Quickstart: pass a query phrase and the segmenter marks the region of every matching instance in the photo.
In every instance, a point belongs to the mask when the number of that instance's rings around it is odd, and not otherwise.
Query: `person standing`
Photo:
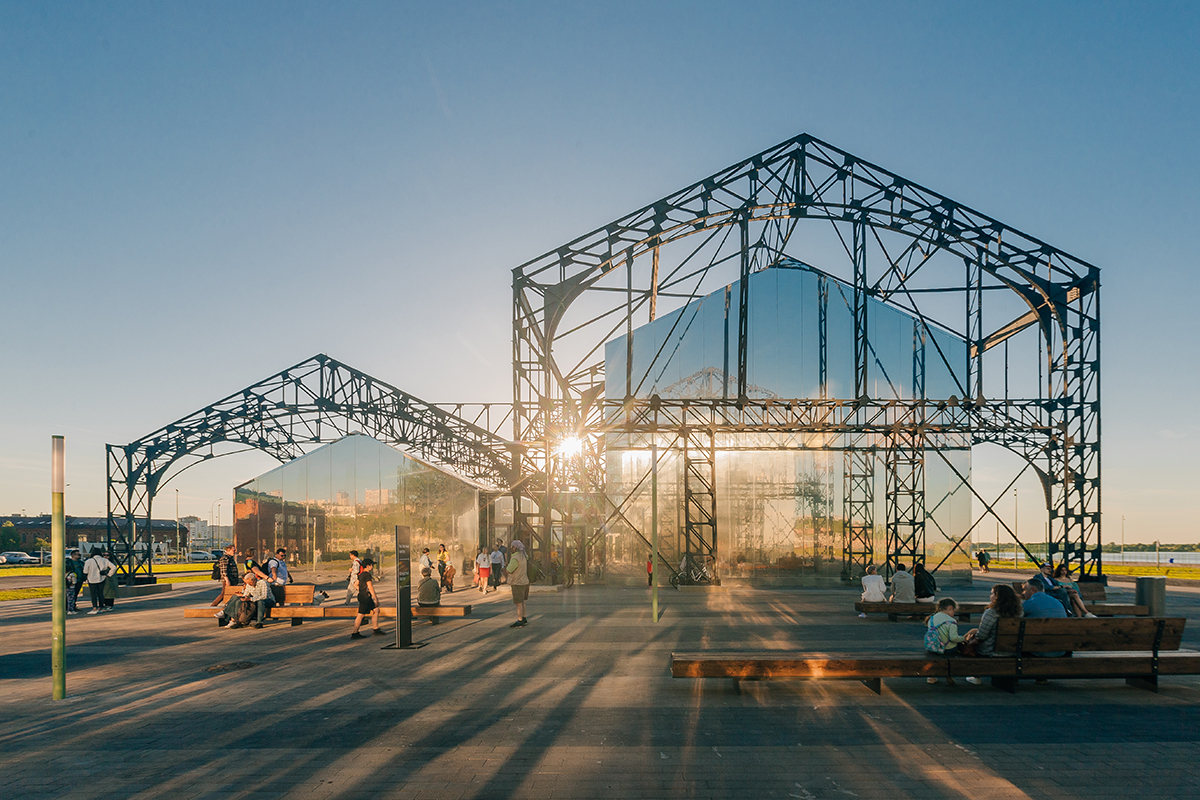
[[[499,589],[501,574],[504,569],[505,562],[504,555],[501,550],[502,546],[498,541],[493,547],[490,557],[490,566],[489,585],[494,589]]]
[[[360,571],[358,575],[358,610],[351,635],[352,639],[364,638],[359,629],[365,617],[370,614],[373,635],[383,635],[383,631],[379,627],[379,616],[378,599],[374,585],[372,571],[374,560],[368,557],[362,560]]]
[[[426,568],[430,568],[431,574],[434,568],[434,560],[430,555],[429,548],[423,548],[419,561],[418,570]]]
[[[480,592],[486,594],[489,587],[491,567],[491,560],[486,548],[481,546],[475,560],[476,572],[476,581]]]
[[[648,555],[646,564],[647,566],[648,582],[648,586],[653,587],[653,562],[652,555]]]
[[[523,627],[527,624],[525,605],[529,594],[528,562],[523,543],[515,539],[512,543],[512,555],[507,568],[509,578],[508,582],[512,590],[512,598],[516,607],[517,621],[509,626],[510,628]]]
[[[108,609],[104,596],[104,585],[107,578],[115,572],[115,566],[105,556],[105,552],[102,547],[92,552],[91,556],[84,562],[83,568],[89,587],[89,593],[93,608],[87,615],[96,615]]]
[[[436,555],[437,562],[436,566],[439,574],[439,582],[444,582],[444,577],[447,566],[449,562],[449,554],[444,544],[439,544],[439,549]]]
[[[243,566],[246,573],[254,573],[259,580],[269,580],[269,576],[263,566],[256,560],[255,555],[256,552],[254,548],[249,548],[244,555]]]
[[[432,571],[427,567],[422,567],[421,572],[422,577],[418,585],[418,607],[440,607],[440,589],[439,582],[432,577]],[[436,616],[430,616],[430,625],[436,625],[439,621]]]
[[[85,577],[82,561],[78,550],[71,550],[65,565],[66,596],[67,614],[74,615],[78,613],[77,606],[77,597],[82,588]]]
[[[349,554],[351,558],[351,562],[349,570],[349,580],[346,595],[345,604],[350,604],[359,591],[358,587],[361,570],[361,561],[357,550],[350,550]]]
[[[221,604],[224,599],[225,592],[228,587],[241,587],[241,582],[239,576],[235,546],[231,544],[224,548],[224,552],[217,563],[215,572],[221,581],[221,591],[210,605],[215,606]]]
[[[287,584],[292,582],[286,562],[287,548],[279,548],[274,557],[267,562],[271,591],[274,597],[276,606],[283,605],[285,598],[285,588]]]

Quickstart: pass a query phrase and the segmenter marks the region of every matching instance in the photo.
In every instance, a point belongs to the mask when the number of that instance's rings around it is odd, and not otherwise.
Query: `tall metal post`
[[[51,533],[52,569],[52,662],[53,700],[62,700],[66,698],[65,631],[66,601],[65,570],[65,521],[64,502],[65,480],[65,441],[63,436],[52,436],[52,510]]]
[[[651,445],[651,455],[652,459],[651,472],[651,526],[652,555],[651,570],[652,619],[656,624],[659,620],[658,607],[658,588],[659,534],[658,499],[658,454],[657,439],[655,438]]]

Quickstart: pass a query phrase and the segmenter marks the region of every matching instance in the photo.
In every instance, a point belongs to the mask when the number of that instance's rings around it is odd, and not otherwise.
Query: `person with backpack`
[[[116,569],[115,565],[106,558],[106,554],[103,547],[93,551],[91,555],[84,563],[83,568],[89,587],[89,593],[93,608],[87,615],[95,615],[112,609],[112,601],[105,599],[105,584],[108,578],[115,575]]]
[[[958,634],[956,614],[957,602],[951,598],[943,598],[937,605],[937,612],[930,617],[925,634],[924,643],[926,651],[931,654],[953,657],[959,655],[960,644],[967,640],[967,636]],[[931,677],[926,680],[930,684],[937,684],[937,678]],[[954,685],[954,679],[947,676],[947,685]]]
[[[246,573],[254,573],[259,580],[269,580],[269,576],[265,568],[255,559],[255,548],[248,548],[244,555],[243,566]]]
[[[289,574],[286,560],[287,548],[279,548],[274,556],[270,558],[265,566],[268,573],[271,592],[274,598],[274,605],[278,606],[283,605],[285,598],[285,586],[293,581]]]
[[[212,579],[221,581],[221,591],[210,605],[214,607],[223,603],[226,587],[240,587],[241,583],[238,569],[235,546],[231,544],[224,548],[224,553],[213,566]]]
[[[512,598],[516,607],[517,621],[509,626],[511,628],[524,627],[527,623],[525,604],[529,594],[528,560],[523,543],[518,540],[512,541],[511,558],[507,567],[508,575],[508,582],[512,590]]]

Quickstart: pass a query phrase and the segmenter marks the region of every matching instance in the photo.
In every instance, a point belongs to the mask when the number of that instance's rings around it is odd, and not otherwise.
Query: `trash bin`
[[[1166,577],[1137,577],[1135,603],[1147,606],[1151,616],[1166,616]]]

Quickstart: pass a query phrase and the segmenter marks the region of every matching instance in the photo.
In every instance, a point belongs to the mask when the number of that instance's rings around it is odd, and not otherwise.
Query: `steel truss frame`
[[[543,509],[554,508],[556,478],[593,492],[604,492],[604,433],[614,431],[675,435],[702,425],[712,433],[848,434],[860,448],[882,451],[888,486],[888,558],[912,557],[924,551],[923,455],[940,447],[994,443],[1018,453],[1041,478],[1051,525],[1051,548],[1089,577],[1101,576],[1099,269],[968,207],[805,133],[742,161],[517,267],[513,272],[513,438],[524,446],[519,469],[527,478],[514,493],[514,509],[527,494]],[[853,397],[828,398],[822,358],[820,397],[757,401],[747,396],[748,275],[781,261],[799,222],[824,221],[834,226],[852,268],[855,376]],[[708,275],[735,264],[740,278],[736,351],[736,392],[716,400],[675,402],[638,393],[647,376],[632,375],[634,314],[654,319],[661,297],[685,303],[716,289]],[[957,390],[946,397],[924,397],[925,336],[914,350],[914,372],[920,369],[920,392],[910,399],[871,397],[866,375],[870,349],[867,297],[896,305],[928,326],[932,318],[922,312],[922,292],[952,292],[963,300],[967,358]],[[996,391],[984,392],[984,353],[1029,329],[1036,331],[1040,365],[1037,391],[1016,399]],[[603,345],[623,332],[627,337],[625,389],[622,397],[606,397]],[[934,253],[962,259],[962,280],[938,278],[933,286],[916,287]],[[551,475],[555,443],[564,436],[585,436],[584,456]],[[998,291],[1024,309],[1000,325],[985,327],[984,305]],[[552,544],[551,514],[543,512],[535,525],[520,526],[547,552]],[[850,533],[850,568],[860,569],[871,555],[862,533]],[[846,514],[864,525],[865,482],[858,479]],[[691,261],[710,241],[719,249],[727,240],[736,253]],[[662,267],[670,248],[682,255],[673,268]],[[1008,529],[992,505],[972,489],[974,496]]]
[[[320,353],[126,445],[107,445],[108,547],[125,583],[132,583],[141,575],[153,577],[148,547],[138,548],[137,541],[147,542],[153,499],[166,483],[190,466],[231,452],[218,450],[223,443],[238,446],[233,452],[256,448],[285,463],[322,444],[358,431],[403,448],[424,460],[447,467],[504,493],[515,483],[513,446],[487,428],[494,410],[489,404],[440,405],[428,403]],[[508,419],[496,408],[498,420]]]

